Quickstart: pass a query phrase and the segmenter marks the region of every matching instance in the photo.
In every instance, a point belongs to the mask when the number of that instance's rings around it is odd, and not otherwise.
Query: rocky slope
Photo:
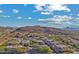
[[[78,32],[73,31],[63,30],[55,28],[49,27],[33,26],[25,26],[27,27],[16,28],[18,29],[8,28],[0,28],[0,53],[13,53],[11,54],[21,53],[36,54],[45,54],[60,53],[79,53],[79,32],[77,31]]]

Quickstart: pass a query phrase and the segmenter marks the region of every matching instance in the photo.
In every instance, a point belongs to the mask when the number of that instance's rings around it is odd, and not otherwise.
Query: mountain
[[[77,31],[78,32],[72,31],[64,30],[56,28],[49,27],[33,26],[24,26],[26,27],[14,28],[6,28],[0,27],[0,53],[10,53],[14,54],[17,53],[15,54],[19,53],[23,53],[34,54],[39,54],[37,53],[43,54],[58,53],[79,53],[79,32]]]
[[[65,30],[74,31],[79,31],[79,27],[68,27],[64,28]]]

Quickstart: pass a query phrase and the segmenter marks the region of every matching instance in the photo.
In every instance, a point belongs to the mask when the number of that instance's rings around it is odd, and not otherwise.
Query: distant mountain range
[[[49,28],[58,29],[70,31],[79,31],[79,27],[70,27],[60,28],[48,27],[47,28],[51,29]],[[0,28],[9,29],[17,29],[26,28],[24,27],[28,28],[32,27],[30,28],[35,27],[42,27],[44,26],[40,26],[36,25],[37,26],[31,26],[19,27],[11,27],[7,26],[7,27],[0,26]]]
[[[63,29],[67,30],[74,31],[79,31],[79,27],[67,27]]]

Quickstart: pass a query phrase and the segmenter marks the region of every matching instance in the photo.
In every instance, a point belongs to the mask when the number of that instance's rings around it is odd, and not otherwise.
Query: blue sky
[[[61,28],[72,27],[79,27],[79,4],[72,4],[68,5],[70,4],[66,5],[55,5],[51,4],[53,5],[47,4],[39,4],[41,5],[33,4],[1,4],[0,7],[0,26],[6,26],[17,27],[28,26],[32,26],[37,25],[51,27]]]

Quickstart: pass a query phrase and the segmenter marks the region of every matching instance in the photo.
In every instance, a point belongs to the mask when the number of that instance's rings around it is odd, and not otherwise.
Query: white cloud
[[[48,12],[41,12],[41,14],[46,15],[50,15],[50,13]]]
[[[0,13],[3,13],[3,10],[0,10]]]
[[[8,18],[12,16],[4,16],[2,17],[7,17]]]
[[[65,5],[49,5],[48,7],[47,5],[47,10],[53,11],[51,10],[56,11],[62,11],[62,10],[66,11],[70,11],[70,9]]]
[[[12,16],[8,16],[6,17],[10,17]]]
[[[66,6],[68,5],[64,5],[58,4],[59,5],[55,4],[57,5],[53,4],[45,4],[41,5],[35,5],[36,11],[63,11],[61,10],[70,12],[71,10]]]
[[[39,4],[41,5],[35,5],[36,11],[40,11],[44,9],[43,8],[42,6],[46,6],[43,4]]]
[[[17,9],[12,9],[13,13],[16,13],[14,14],[19,13],[19,10]]]
[[[76,15],[79,16],[79,14]]]
[[[0,15],[0,17],[6,18],[10,18],[12,16],[6,15]]]
[[[57,24],[61,24],[68,23],[69,25],[69,21],[73,18],[72,17],[64,15],[65,16],[56,16],[58,15],[54,16],[53,18],[43,19],[38,19],[38,21],[43,22],[47,22]]]
[[[28,19],[32,19],[32,17],[28,17]]]
[[[17,19],[21,19],[23,18],[19,16],[18,18],[17,16]]]

